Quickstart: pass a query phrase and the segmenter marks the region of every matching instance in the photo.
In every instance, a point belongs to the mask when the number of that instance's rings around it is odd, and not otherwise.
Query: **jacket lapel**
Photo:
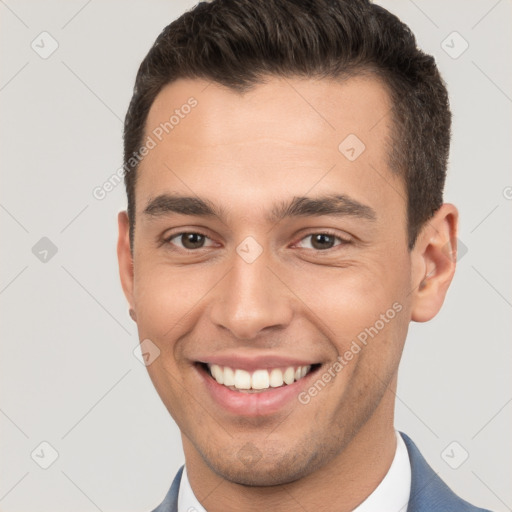
[[[458,497],[441,479],[428,464],[421,454],[417,447],[409,437],[405,433],[400,432],[408,450],[411,467],[411,488],[408,508],[406,512],[430,512],[434,511],[453,512],[490,512],[483,509],[475,507]]]
[[[156,508],[151,512],[177,512],[178,494],[182,475],[184,466],[181,466],[176,475],[169,490],[162,503]]]

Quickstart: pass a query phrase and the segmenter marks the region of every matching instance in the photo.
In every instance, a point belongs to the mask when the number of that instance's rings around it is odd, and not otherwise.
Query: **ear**
[[[130,310],[134,310],[133,291],[134,276],[133,265],[133,260],[130,248],[129,231],[129,223],[128,216],[126,211],[121,211],[118,215],[118,236],[117,251],[121,283],[126,298],[129,304]]]
[[[413,321],[422,322],[429,321],[438,313],[441,308],[455,271],[457,256],[458,211],[454,205],[446,203],[441,206],[434,215],[424,226],[419,234],[414,247],[411,252],[413,294],[411,316]]]

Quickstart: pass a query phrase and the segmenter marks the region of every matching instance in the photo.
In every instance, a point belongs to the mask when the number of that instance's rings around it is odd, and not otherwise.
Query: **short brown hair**
[[[215,0],[200,3],[163,29],[138,69],[133,95],[126,115],[124,127],[124,164],[132,249],[135,224],[135,187],[137,179],[137,164],[132,157],[143,142],[147,117],[153,101],[164,86],[180,78],[195,78],[213,81],[239,92],[247,91],[267,76],[319,78],[345,78],[363,73],[370,73],[382,80],[389,92],[392,103],[392,141],[388,165],[403,177],[406,185],[408,208],[408,249],[413,247],[420,229],[442,204],[450,141],[451,115],[446,87],[436,66],[434,58],[417,48],[415,38],[408,27],[387,10],[366,0]]]

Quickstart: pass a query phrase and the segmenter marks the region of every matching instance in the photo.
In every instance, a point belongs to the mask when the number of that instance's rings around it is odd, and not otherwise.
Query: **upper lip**
[[[275,354],[266,354],[255,356],[249,356],[245,354],[227,353],[208,356],[197,360],[199,362],[207,364],[213,364],[230,367],[234,369],[241,369],[251,372],[259,369],[274,368],[306,366],[310,365],[317,364],[318,360],[296,358],[288,356]]]

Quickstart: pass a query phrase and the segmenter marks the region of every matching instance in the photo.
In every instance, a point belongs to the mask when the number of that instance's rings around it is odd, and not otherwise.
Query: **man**
[[[148,371],[158,393],[180,429],[186,461],[157,512],[252,510],[379,511],[481,511],[458,497],[435,475],[409,437],[394,430],[393,418],[398,367],[410,321],[427,322],[439,312],[455,270],[458,210],[442,200],[450,137],[450,115],[447,92],[433,59],[419,50],[409,29],[383,8],[362,0],[215,0],[195,7],[164,29],[140,67],[125,124],[125,163],[128,210],[119,214],[118,253],[122,285],[149,358]]]

